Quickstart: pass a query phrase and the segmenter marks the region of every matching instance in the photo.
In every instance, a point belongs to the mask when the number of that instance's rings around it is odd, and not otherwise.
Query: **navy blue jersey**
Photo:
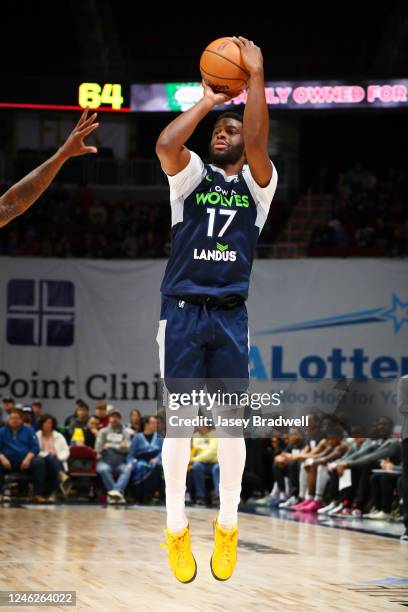
[[[277,173],[274,165],[270,183],[265,187],[260,187],[253,178],[247,163],[238,175],[227,176],[222,169],[212,164],[204,164],[198,155],[191,151],[191,157],[187,166],[175,176],[168,176],[172,214],[172,241],[171,252],[160,291],[166,295],[175,296],[204,295],[220,297],[237,293],[247,299],[250,275],[257,240],[267,217],[277,184]]]

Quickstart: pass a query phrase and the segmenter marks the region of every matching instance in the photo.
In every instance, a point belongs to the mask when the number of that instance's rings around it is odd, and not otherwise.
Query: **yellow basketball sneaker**
[[[189,526],[188,526],[180,532],[176,533],[171,532],[167,527],[164,532],[166,536],[167,544],[162,544],[161,547],[167,547],[169,564],[171,569],[178,580],[183,583],[187,583],[191,582],[195,579],[197,572],[197,567],[196,562],[191,550],[190,541],[190,533]]]
[[[236,526],[231,529],[224,529],[218,525],[217,517],[213,521],[214,533],[214,550],[210,562],[210,566],[212,574],[217,580],[224,581],[229,579],[233,573],[237,560],[238,528]]]

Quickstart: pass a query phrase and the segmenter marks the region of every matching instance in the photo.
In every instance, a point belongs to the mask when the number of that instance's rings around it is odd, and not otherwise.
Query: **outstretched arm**
[[[83,113],[78,123],[66,141],[52,157],[36,168],[9,189],[4,195],[0,197],[0,227],[3,227],[13,219],[26,211],[42,194],[47,188],[67,159],[71,157],[97,152],[96,147],[84,145],[83,139],[98,127],[99,123],[93,123],[97,115],[96,112],[87,120],[87,108]]]
[[[204,97],[197,102],[193,107],[182,113],[167,126],[161,133],[156,144],[156,153],[160,160],[162,168],[167,175],[174,175],[178,173],[186,167],[190,159],[190,151],[185,147],[185,143],[190,138],[198,124],[208,113],[214,106],[225,103],[229,98],[226,94],[214,93],[212,89],[203,83],[204,91]]]
[[[265,96],[264,82],[263,59],[261,50],[251,41],[241,36],[233,38],[234,42],[240,47],[243,61],[250,74],[248,95],[243,117],[243,134],[247,161],[252,175],[257,184],[263,187],[267,186],[272,176],[272,165],[268,153],[269,117]]]

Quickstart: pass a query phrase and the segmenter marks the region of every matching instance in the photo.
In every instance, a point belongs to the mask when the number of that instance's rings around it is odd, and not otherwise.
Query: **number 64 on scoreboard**
[[[100,108],[103,105],[107,105],[116,110],[121,109],[124,100],[122,96],[122,86],[119,84],[113,84],[107,83],[102,86],[97,83],[90,83],[84,82],[79,87],[79,95],[78,99],[79,105],[83,108],[88,107],[94,109]]]

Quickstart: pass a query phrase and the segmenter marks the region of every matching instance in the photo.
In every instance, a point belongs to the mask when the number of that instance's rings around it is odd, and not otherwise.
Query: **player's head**
[[[223,112],[217,119],[214,126],[209,147],[210,162],[221,167],[231,164],[235,164],[241,160],[243,165],[245,161],[245,153],[243,135],[243,121],[242,116],[234,112]]]

